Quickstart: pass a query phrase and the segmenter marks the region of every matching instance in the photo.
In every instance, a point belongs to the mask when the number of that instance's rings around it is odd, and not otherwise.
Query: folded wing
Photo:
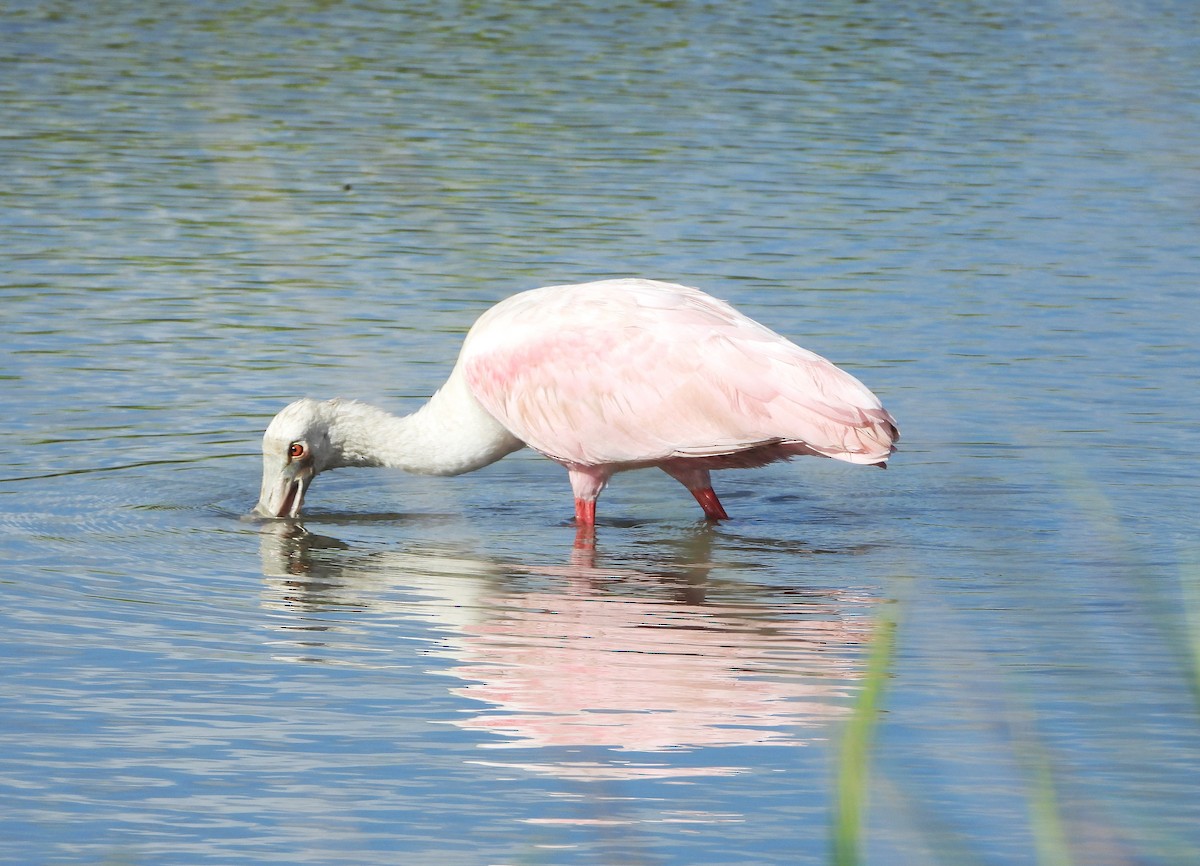
[[[895,421],[863,383],[823,358],[796,345],[707,294],[680,286],[639,280],[618,280],[529,291],[499,304],[480,319],[464,345],[460,366],[473,394],[492,415],[531,447],[563,463],[583,465],[638,465],[679,458],[746,458],[744,466],[801,453],[866,464],[885,464],[897,435]]]

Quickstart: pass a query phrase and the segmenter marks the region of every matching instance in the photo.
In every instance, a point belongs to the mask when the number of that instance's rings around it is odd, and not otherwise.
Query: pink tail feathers
[[[876,465],[886,468],[887,460],[896,449],[894,444],[899,438],[899,431],[894,418],[883,408],[868,410],[863,410],[862,424],[847,428],[841,447],[822,452],[827,456],[847,462],[866,465]]]

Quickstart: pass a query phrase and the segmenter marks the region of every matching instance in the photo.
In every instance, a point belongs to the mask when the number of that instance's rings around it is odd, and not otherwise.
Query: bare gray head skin
[[[264,434],[262,446],[263,460],[263,474],[259,501],[253,512],[271,518],[297,518],[300,514],[305,494],[314,477],[320,472],[337,464],[337,453],[331,442],[330,429],[334,413],[332,401],[324,402],[305,397],[291,404],[276,415]]]

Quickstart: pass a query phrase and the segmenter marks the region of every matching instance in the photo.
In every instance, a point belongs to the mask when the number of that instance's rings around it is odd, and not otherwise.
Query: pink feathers
[[[853,463],[885,465],[898,435],[895,422],[872,393],[854,377],[701,291],[677,285],[643,280],[616,280],[532,290],[507,299],[482,315],[465,341],[459,365],[472,394],[488,412],[517,438],[568,468],[577,500],[577,518],[585,524],[594,520],[594,501],[613,472],[656,465],[686,484],[712,520],[726,517],[709,483],[709,469],[752,467],[802,454],[825,456]]]

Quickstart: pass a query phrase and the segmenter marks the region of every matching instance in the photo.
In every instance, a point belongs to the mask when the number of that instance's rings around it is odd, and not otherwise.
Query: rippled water
[[[842,737],[865,680],[864,648],[880,619],[899,623],[870,763],[863,860],[872,863],[1190,863],[1200,843],[1200,545],[1196,542],[1200,189],[1199,26],[1189,2],[1066,3],[524,4],[9,3],[0,24],[0,211],[4,424],[0,450],[0,806],[0,861],[15,863],[827,863]],[[262,427],[291,398],[343,394],[409,410],[441,383],[470,321],[498,298],[531,286],[631,273],[700,285],[856,372],[901,420],[903,447],[887,474],[816,460],[717,477],[733,521],[711,529],[675,483],[657,473],[623,474],[603,497],[596,550],[576,550],[565,473],[528,452],[457,480],[350,471],[318,479],[303,528],[251,522]]]

